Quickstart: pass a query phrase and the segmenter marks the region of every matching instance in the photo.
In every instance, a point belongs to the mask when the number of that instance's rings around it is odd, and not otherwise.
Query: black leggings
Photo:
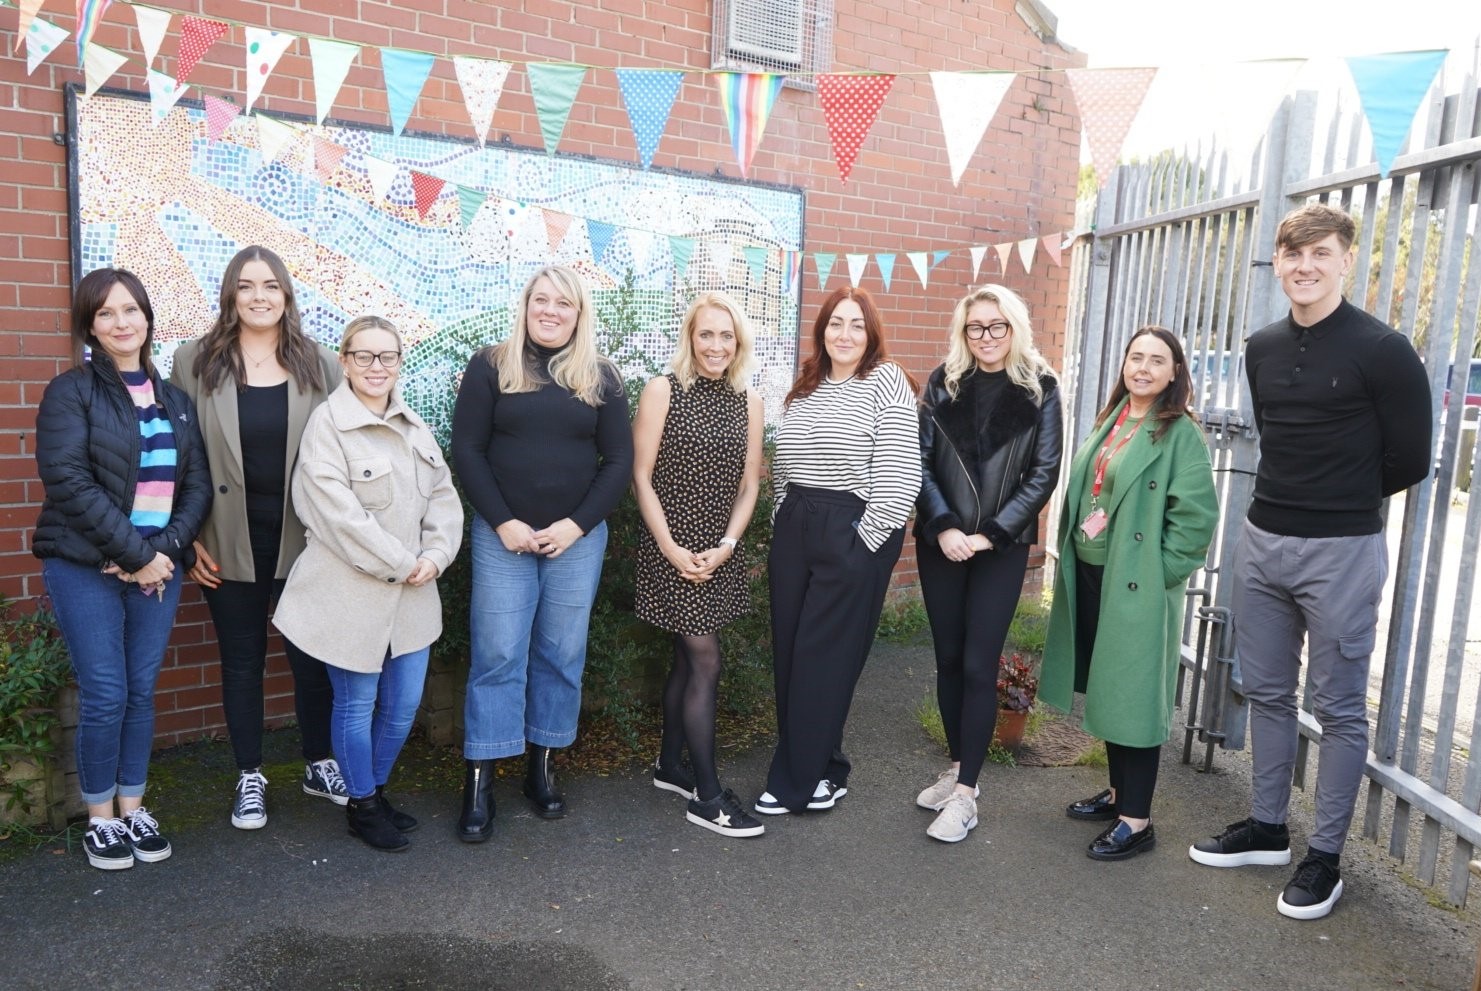
[[[663,725],[660,761],[665,768],[677,766],[686,743],[694,773],[698,799],[708,801],[718,796],[721,790],[715,763],[715,729],[718,681],[721,665],[718,633],[697,636],[674,634],[675,651],[674,660],[663,694]]]
[[[937,696],[952,760],[960,762],[958,783],[974,788],[995,730],[1000,656],[1022,588],[1030,547],[1022,544],[975,554],[964,563],[947,560],[935,540],[920,538],[915,542],[922,595],[932,630],[937,669]]]

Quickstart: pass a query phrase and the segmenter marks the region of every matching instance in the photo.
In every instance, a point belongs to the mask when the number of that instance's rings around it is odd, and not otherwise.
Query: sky
[[[1454,92],[1476,61],[1481,29],[1481,0],[1241,0],[1239,4],[1191,0],[1040,0],[1059,18],[1059,39],[1087,54],[1090,67],[1155,66],[1161,69],[1124,149],[1123,156],[1148,155],[1165,148],[1195,147],[1217,135],[1221,145],[1250,150],[1285,92],[1312,88],[1322,94],[1322,105],[1356,106],[1357,98],[1342,58],[1386,52],[1443,48],[1452,51],[1444,72],[1447,92]],[[1306,64],[1253,64],[1269,59],[1307,59]]]

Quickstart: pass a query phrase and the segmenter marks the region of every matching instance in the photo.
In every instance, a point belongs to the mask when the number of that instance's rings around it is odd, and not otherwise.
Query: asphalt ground
[[[80,852],[40,851],[0,865],[0,989],[1457,989],[1469,986],[1480,924],[1472,913],[1432,905],[1426,891],[1404,877],[1403,866],[1355,838],[1344,857],[1345,895],[1329,918],[1308,923],[1283,918],[1274,902],[1293,868],[1255,867],[1224,871],[1193,864],[1186,846],[1247,813],[1248,763],[1244,755],[1218,754],[1212,775],[1177,764],[1177,747],[1166,750],[1153,816],[1160,845],[1125,863],[1094,862],[1083,854],[1100,825],[1065,817],[1063,806],[1103,787],[1103,769],[988,766],[981,781],[980,825],[964,843],[942,845],[924,835],[932,816],[912,804],[945,763],[913,712],[935,679],[929,649],[878,645],[859,688],[846,740],[855,768],[847,796],[830,812],[766,819],[767,835],[732,841],[685,822],[683,799],[652,787],[644,769],[564,780],[570,815],[553,823],[536,818],[518,793],[518,779],[500,779],[495,835],[484,845],[460,844],[453,832],[459,797],[452,790],[407,795],[399,804],[423,820],[408,853],[389,855],[370,850],[345,832],[342,810],[275,780],[269,789],[270,824],[252,834],[231,828],[227,817],[230,784],[217,771],[199,787],[225,790],[220,817],[171,833],[175,855],[167,861],[112,873],[91,869]],[[731,758],[722,767],[723,783],[752,798],[764,784],[765,747]],[[1298,794],[1292,811],[1295,854],[1301,856],[1309,821],[1308,797]]]

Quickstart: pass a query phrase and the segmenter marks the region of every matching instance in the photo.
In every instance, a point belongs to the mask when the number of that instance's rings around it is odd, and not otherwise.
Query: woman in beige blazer
[[[215,627],[220,654],[223,707],[239,774],[232,808],[232,825],[254,830],[266,825],[265,778],[262,774],[263,678],[268,645],[268,616],[291,566],[304,547],[304,528],[294,508],[288,484],[309,414],[343,378],[335,355],[303,334],[291,276],[281,258],[266,248],[251,245],[233,257],[222,276],[218,317],[204,336],[181,346],[175,353],[171,378],[196,404],[210,469],[214,501],[211,513],[195,545],[197,562],[188,572],[202,587]],[[329,727],[333,691],[323,663],[288,644],[286,651],[294,682],[296,711],[305,763],[303,791],[345,805],[345,786],[332,754]]]
[[[381,316],[363,316],[349,322],[340,344],[340,363],[349,387],[338,389],[312,414],[304,434],[291,487],[307,529],[307,547],[291,570],[273,623],[290,642],[326,662],[334,689],[332,739],[349,795],[349,831],[377,850],[404,851],[417,820],[392,808],[384,794],[385,784],[410,730],[420,702],[430,650],[443,628],[436,578],[450,565],[462,542],[463,510],[444,457],[425,422],[403,402],[396,388],[403,348],[398,330]]]

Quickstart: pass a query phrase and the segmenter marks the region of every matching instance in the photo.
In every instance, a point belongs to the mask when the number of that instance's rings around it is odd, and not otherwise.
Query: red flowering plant
[[[997,683],[998,707],[1002,710],[1027,713],[1034,701],[1040,684],[1035,664],[1015,652],[1011,657],[1000,658],[1000,673]]]

